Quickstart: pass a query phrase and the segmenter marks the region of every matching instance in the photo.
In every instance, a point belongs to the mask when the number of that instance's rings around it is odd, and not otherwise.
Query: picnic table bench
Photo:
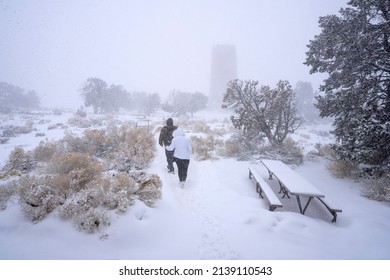
[[[257,168],[258,166],[253,165],[249,167],[249,179],[255,178],[254,179],[256,182],[256,190],[261,198],[264,198],[263,193],[267,199],[269,203],[269,210],[272,211],[279,207],[283,206],[281,202],[277,196],[269,185],[262,177],[260,173]]]
[[[331,201],[326,198],[324,194],[304,178],[294,171],[292,169],[282,162],[277,160],[261,160],[262,164],[267,168],[269,175],[269,179],[272,179],[274,175],[279,183],[280,189],[279,193],[283,194],[282,198],[286,197],[290,199],[290,195],[296,196],[297,201],[299,209],[301,214],[305,214],[305,213],[313,198],[317,198],[326,208],[333,216],[332,222],[336,222],[338,212],[342,212],[341,208],[334,205]],[[307,197],[306,204],[302,205],[301,198]]]

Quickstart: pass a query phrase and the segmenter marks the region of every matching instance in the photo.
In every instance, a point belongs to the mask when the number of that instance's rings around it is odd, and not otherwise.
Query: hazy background
[[[315,91],[325,76],[310,75],[308,67],[304,65],[308,43],[319,32],[318,23],[319,16],[338,13],[341,7],[345,7],[347,0],[167,0],[82,0],[78,1],[42,0],[0,0],[0,80],[38,93],[44,106],[77,107],[82,105],[79,89],[88,77],[98,77],[110,84],[123,85],[128,91],[139,90],[159,93],[163,98],[173,89],[193,92],[198,91],[208,95],[209,91],[211,55],[213,44],[232,44],[236,46],[239,79],[253,79],[273,87],[279,79],[288,79],[294,88],[297,81],[312,82]]]

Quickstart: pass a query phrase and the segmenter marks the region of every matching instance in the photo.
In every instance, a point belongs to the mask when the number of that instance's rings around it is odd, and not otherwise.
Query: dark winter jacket
[[[165,146],[165,147],[170,145],[172,141],[173,137],[172,135],[173,131],[177,129],[177,128],[178,127],[173,125],[173,121],[170,119],[167,120],[167,125],[162,128],[159,137],[159,145],[161,146]]]

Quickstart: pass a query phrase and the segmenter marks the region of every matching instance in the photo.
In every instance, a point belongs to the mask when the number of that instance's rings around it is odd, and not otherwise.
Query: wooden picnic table
[[[269,179],[272,179],[274,175],[279,182],[280,188],[280,193],[283,193],[283,198],[286,197],[290,198],[290,194],[296,196],[297,201],[299,209],[301,214],[304,214],[313,198],[318,198],[320,200],[326,196],[319,190],[304,178],[294,171],[288,166],[281,161],[277,160],[261,160],[262,164],[266,167],[269,173]],[[306,204],[302,206],[301,197],[306,197],[307,199]]]

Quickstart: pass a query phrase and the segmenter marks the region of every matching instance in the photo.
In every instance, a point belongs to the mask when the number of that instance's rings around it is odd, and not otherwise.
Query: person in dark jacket
[[[177,128],[178,127],[173,125],[173,119],[169,117],[166,121],[166,125],[162,128],[159,137],[159,144],[160,146],[165,148],[165,153],[166,156],[168,172],[170,173],[174,173],[174,168],[173,163],[174,159],[173,157],[174,151],[168,151],[166,148],[167,147],[171,144],[173,137],[172,135],[173,131],[177,129]]]

